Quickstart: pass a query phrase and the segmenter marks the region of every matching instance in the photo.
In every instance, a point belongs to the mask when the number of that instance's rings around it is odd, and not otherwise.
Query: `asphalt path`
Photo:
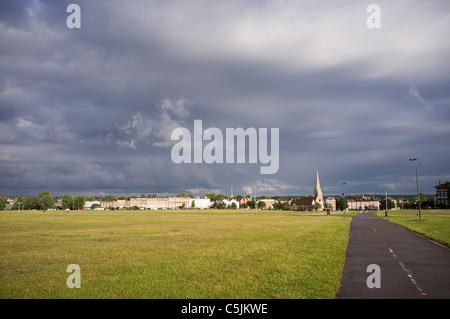
[[[364,212],[358,215],[353,216],[350,228],[349,240],[346,252],[346,259],[340,288],[335,298],[342,299],[450,299],[450,249],[436,243],[379,217],[372,212]]]

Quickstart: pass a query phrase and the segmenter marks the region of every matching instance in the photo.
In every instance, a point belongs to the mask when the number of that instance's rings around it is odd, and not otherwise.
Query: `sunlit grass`
[[[389,210],[389,217],[384,217],[385,212],[383,211],[378,212],[377,214],[388,220],[400,225],[433,240],[450,247],[450,210],[439,209],[433,210],[426,210],[422,209],[422,220],[419,219],[419,210]]]
[[[340,216],[327,216],[323,213],[310,216],[306,213],[260,211],[255,215],[253,211],[167,211],[138,211],[44,212],[0,212],[0,298],[249,298],[333,298],[338,288],[344,263],[349,227],[351,219]],[[78,264],[81,269],[81,289],[69,289],[66,285],[67,274],[66,267],[70,264]]]

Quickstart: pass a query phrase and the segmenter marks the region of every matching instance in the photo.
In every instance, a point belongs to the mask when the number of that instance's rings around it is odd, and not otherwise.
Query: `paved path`
[[[373,299],[408,299],[419,298],[450,299],[450,250],[420,236],[399,226],[375,216],[373,212],[358,214],[352,218],[350,229],[349,241],[346,253],[346,260],[341,281],[341,287],[335,298],[342,299],[349,299],[353,298],[362,299],[368,298]],[[367,267],[372,264],[380,266],[380,288],[368,288],[366,281],[370,275],[372,280],[376,274],[373,270],[367,273]]]

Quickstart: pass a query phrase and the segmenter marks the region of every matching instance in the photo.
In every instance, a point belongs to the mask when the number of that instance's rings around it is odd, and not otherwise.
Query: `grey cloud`
[[[308,178],[318,167],[324,188],[339,192],[340,181],[349,180],[349,191],[359,192],[393,190],[414,193],[414,183],[408,185],[412,171],[407,159],[413,155],[422,158],[426,192],[431,192],[438,176],[449,177],[448,165],[449,151],[445,146],[448,136],[450,66],[447,62],[450,48],[446,40],[449,23],[447,1],[379,1],[382,11],[382,30],[370,30],[365,27],[366,3],[342,1],[327,2],[243,1],[213,2],[206,0],[196,2],[122,1],[97,2],[78,0],[82,10],[82,28],[76,31],[65,27],[67,1],[15,1],[2,3],[0,9],[0,36],[2,40],[0,55],[0,168],[5,189],[21,191],[25,188],[40,190],[47,187],[113,190],[212,190],[246,189],[256,182],[266,185],[265,192],[308,193],[312,181]],[[194,119],[202,119],[205,127],[269,127],[280,127],[280,170],[275,176],[263,177],[258,174],[259,165],[175,165],[170,160],[171,132],[176,127],[192,128]]]

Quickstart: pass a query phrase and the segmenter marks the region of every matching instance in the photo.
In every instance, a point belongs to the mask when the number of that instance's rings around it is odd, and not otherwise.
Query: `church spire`
[[[317,168],[316,173],[316,183],[314,191],[314,200],[315,202],[319,202],[322,206],[323,208],[323,194],[320,185],[318,170]]]

